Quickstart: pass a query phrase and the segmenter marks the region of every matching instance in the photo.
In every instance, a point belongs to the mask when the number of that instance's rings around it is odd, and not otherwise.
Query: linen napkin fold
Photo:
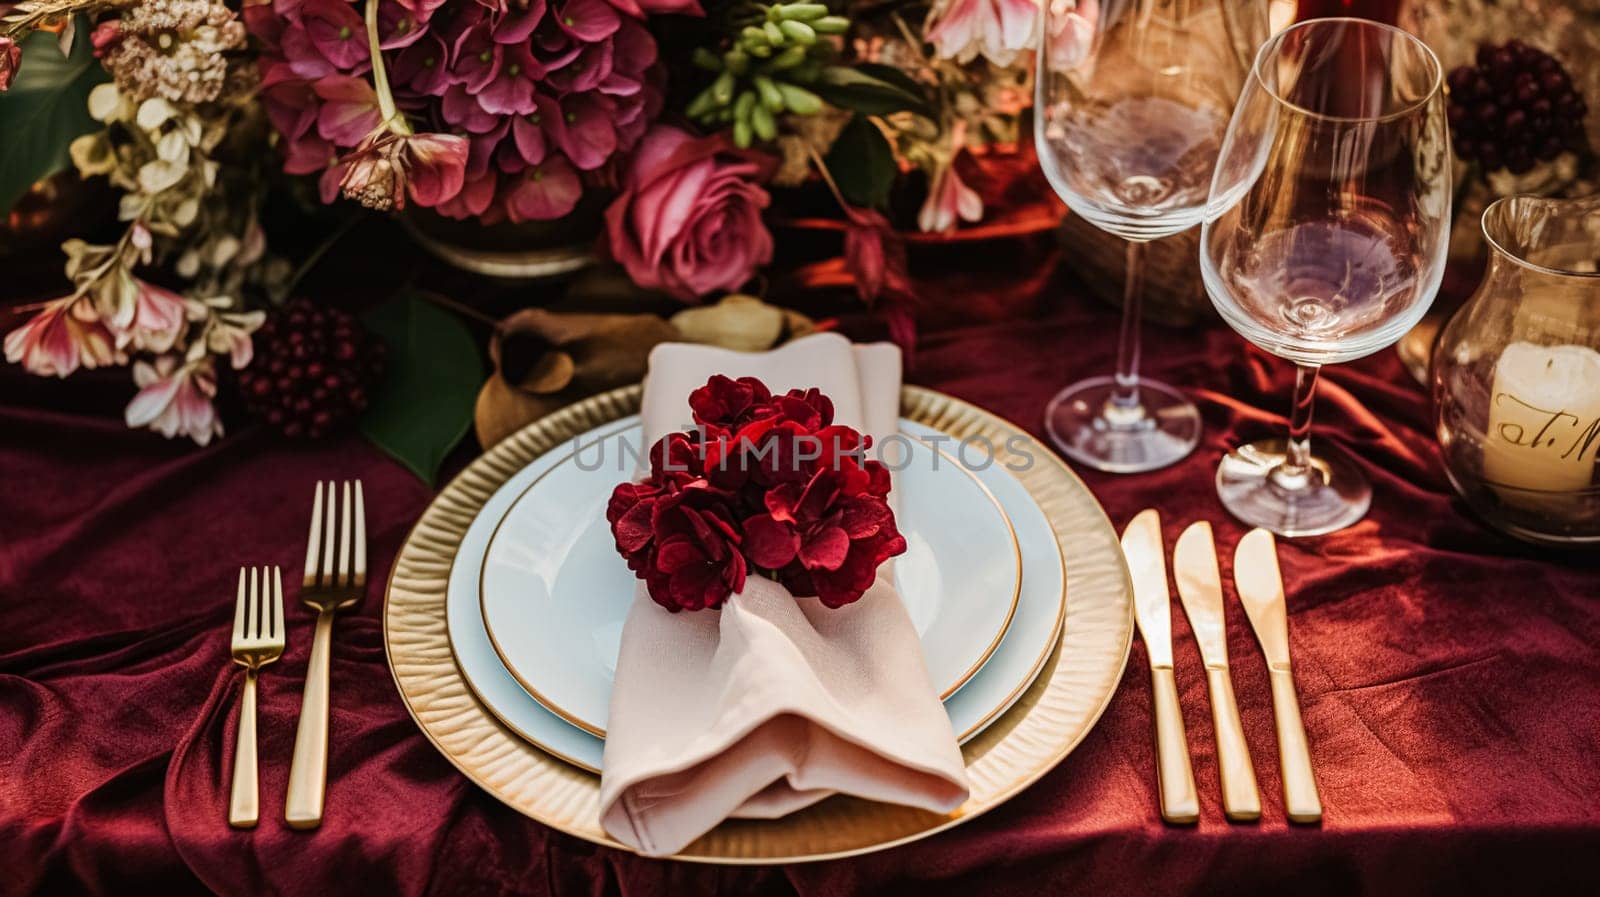
[[[719,610],[672,613],[654,603],[640,585],[623,631],[611,703],[600,792],[601,822],[610,836],[647,855],[672,855],[728,817],[776,818],[837,793],[946,813],[964,803],[968,793],[964,763],[949,721],[928,676],[917,633],[893,585],[892,562],[881,566],[876,582],[858,602],[831,611],[814,598],[794,598],[782,585],[756,575]],[[898,431],[900,352],[892,345],[853,346],[837,333],[801,339],[769,353],[750,354],[683,344],[662,344],[651,353],[642,410],[645,445],[691,424],[687,395],[714,374],[758,377],[776,392],[817,386],[833,400],[837,422],[857,427],[878,443]]]

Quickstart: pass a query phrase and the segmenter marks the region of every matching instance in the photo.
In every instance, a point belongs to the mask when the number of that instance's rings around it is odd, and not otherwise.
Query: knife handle
[[[1254,821],[1260,819],[1261,811],[1258,789],[1233,690],[1229,671],[1225,668],[1207,668],[1207,675],[1212,707],[1225,814],[1230,821]]]
[[[1152,668],[1154,712],[1156,732],[1158,781],[1160,794],[1161,815],[1166,822],[1176,824],[1191,824],[1198,821],[1199,813],[1198,801],[1173,668],[1168,667]]]
[[[1316,823],[1322,820],[1322,808],[1309,754],[1308,744],[1301,716],[1297,694],[1291,669],[1270,669],[1270,675],[1284,788],[1287,819],[1297,823]]]

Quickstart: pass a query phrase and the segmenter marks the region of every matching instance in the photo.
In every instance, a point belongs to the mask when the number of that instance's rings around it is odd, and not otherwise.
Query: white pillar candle
[[[1496,365],[1484,446],[1484,475],[1491,484],[1552,493],[1570,493],[1591,487],[1600,443],[1600,352],[1578,345],[1544,346],[1526,342],[1509,343]],[[1503,489],[1496,491],[1509,503],[1526,506],[1545,503],[1538,497]]]

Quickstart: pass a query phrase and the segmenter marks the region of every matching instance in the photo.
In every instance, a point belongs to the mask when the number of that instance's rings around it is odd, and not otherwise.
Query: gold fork
[[[237,828],[251,828],[257,825],[259,814],[256,721],[257,674],[260,668],[280,658],[286,647],[281,575],[278,567],[240,569],[231,647],[232,659],[246,669],[241,704],[229,812],[229,824]]]
[[[289,779],[285,815],[289,827],[296,829],[315,829],[322,821],[327,764],[329,715],[329,673],[333,618],[336,612],[354,606],[364,595],[366,584],[366,549],[363,495],[361,481],[344,481],[341,502],[332,482],[318,483],[314,498],[301,600],[318,614],[315,627]]]

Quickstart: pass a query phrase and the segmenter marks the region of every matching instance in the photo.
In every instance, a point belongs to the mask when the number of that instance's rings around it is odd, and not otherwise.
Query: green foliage
[[[892,150],[879,128],[866,115],[856,114],[836,139],[825,160],[827,166],[844,198],[853,205],[870,208],[884,208],[898,172]]]
[[[404,292],[364,315],[365,325],[387,345],[387,364],[384,379],[358,426],[366,438],[432,486],[442,462],[472,425],[476,396],[485,377],[477,342],[459,319],[431,303]]]
[[[922,86],[899,70],[881,64],[859,63],[852,66],[828,66],[810,88],[823,99],[838,107],[869,115],[885,115],[908,110],[932,118],[933,114]]]
[[[101,127],[88,114],[87,99],[91,88],[109,78],[94,56],[90,40],[77,39],[70,55],[63,56],[57,46],[57,36],[47,32],[34,32],[22,40],[22,64],[8,92],[0,93],[0,216],[7,212],[36,181],[70,168],[69,146],[75,138]]]

